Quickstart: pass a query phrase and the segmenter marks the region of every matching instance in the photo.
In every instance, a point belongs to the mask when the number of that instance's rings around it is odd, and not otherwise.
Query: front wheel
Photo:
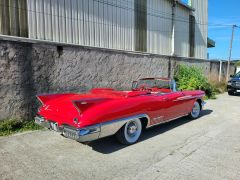
[[[142,131],[142,124],[140,120],[141,119],[134,119],[128,122],[117,132],[116,136],[119,142],[126,145],[130,145],[136,143],[138,141]]]
[[[228,91],[228,95],[233,96],[234,94],[234,92],[232,91]]]
[[[194,105],[190,114],[189,115],[191,119],[197,119],[199,116],[201,111],[201,107],[199,103],[199,102],[196,101],[194,104]]]

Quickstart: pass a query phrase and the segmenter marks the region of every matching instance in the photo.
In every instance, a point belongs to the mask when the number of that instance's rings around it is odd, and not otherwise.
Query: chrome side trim
[[[171,121],[178,119],[182,117],[184,117],[188,115],[189,114],[184,114],[186,115],[178,116],[178,117],[167,120],[163,121],[153,125],[148,126],[145,128],[149,128],[159,125],[170,122]]]
[[[175,102],[185,100],[194,99],[195,97],[191,95],[186,95],[188,96],[183,96],[178,98],[175,100],[173,101]]]
[[[148,115],[146,114],[141,114],[139,115],[133,116],[125,118],[115,120],[107,122],[102,123],[101,126],[101,132],[99,138],[101,138],[113,135],[125,124],[130,121],[137,118],[137,119],[142,118],[147,118],[148,120],[148,124],[150,123],[150,119]]]

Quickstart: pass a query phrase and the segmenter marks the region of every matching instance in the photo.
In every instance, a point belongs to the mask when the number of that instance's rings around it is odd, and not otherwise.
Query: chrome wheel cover
[[[191,115],[193,118],[197,118],[199,116],[201,109],[201,108],[198,102],[195,102],[192,110]]]
[[[133,120],[132,120],[127,123],[126,123],[124,131],[124,135],[126,139],[129,143],[133,143],[137,141],[140,136],[142,129],[142,125],[140,120],[139,119],[135,119]]]

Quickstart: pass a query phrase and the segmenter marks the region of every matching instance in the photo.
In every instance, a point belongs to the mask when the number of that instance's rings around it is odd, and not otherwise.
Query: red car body
[[[38,114],[35,119],[36,123],[41,124],[42,126],[62,132],[64,136],[77,140],[81,142],[90,141],[115,134],[128,122],[137,118],[141,120],[143,126],[147,128],[161,123],[166,122],[188,115],[192,110],[195,102],[198,102],[202,110],[204,92],[199,90],[191,91],[177,91],[175,81],[167,78],[145,78],[144,80],[156,81],[160,80],[169,83],[169,87],[164,88],[154,87],[142,87],[134,88],[130,91],[119,91],[109,88],[95,88],[84,94],[71,93],[67,94],[61,94],[39,95],[37,96],[43,105],[39,109]]]

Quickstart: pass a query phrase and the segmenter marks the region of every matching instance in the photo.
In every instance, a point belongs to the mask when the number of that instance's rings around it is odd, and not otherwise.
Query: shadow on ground
[[[166,132],[184,124],[188,123],[192,121],[191,119],[187,117],[184,117],[161,125],[155,126],[144,131],[139,141],[144,141],[148,139]],[[109,137],[94,141],[86,145],[90,146],[94,151],[105,154],[109,154],[122,149],[125,148],[129,147],[128,146],[120,144],[116,139],[115,136],[110,136],[112,137]],[[210,110],[203,110],[201,116],[205,116],[210,114],[214,111]]]

